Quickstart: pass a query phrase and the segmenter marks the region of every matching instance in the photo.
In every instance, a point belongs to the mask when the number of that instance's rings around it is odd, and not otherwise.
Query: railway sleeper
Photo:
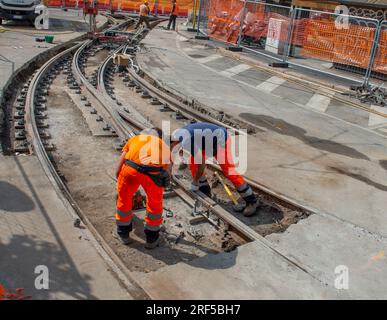
[[[26,138],[26,132],[23,128],[23,130],[16,130],[15,133],[15,140],[25,140]]]
[[[17,140],[19,141],[15,141],[14,148],[14,152],[21,153],[25,153],[29,152],[28,142],[25,140]]]

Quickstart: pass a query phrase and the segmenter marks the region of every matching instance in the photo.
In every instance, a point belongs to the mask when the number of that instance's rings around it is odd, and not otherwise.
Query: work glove
[[[195,184],[196,183],[191,183],[191,190],[192,192],[196,192],[199,191],[199,185]]]

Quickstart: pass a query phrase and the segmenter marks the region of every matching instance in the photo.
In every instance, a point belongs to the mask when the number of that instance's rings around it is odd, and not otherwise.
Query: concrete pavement
[[[0,282],[8,291],[13,291],[17,288],[25,288],[24,293],[35,299],[130,299],[131,297],[112,273],[108,265],[98,252],[96,242],[88,230],[73,227],[74,218],[56,193],[35,156],[5,157],[1,156],[0,203]],[[39,289],[35,288],[35,281],[40,274],[39,270],[40,266],[48,267],[49,289]]]
[[[387,231],[387,174],[385,164],[387,157],[387,144],[385,136],[387,124],[381,120],[376,127],[369,113],[337,104],[335,100],[325,99],[316,92],[299,86],[285,80],[247,66],[243,62],[223,56],[210,47],[190,42],[179,34],[155,28],[144,41],[145,48],[137,59],[142,69],[169,89],[190,100],[194,99],[216,110],[223,111],[253,123],[263,130],[248,138],[248,166],[246,176],[313,209],[318,213],[291,227],[283,234],[278,234],[267,237],[277,249],[301,265],[310,277],[303,296],[295,291],[293,297],[311,297],[309,289],[318,297],[361,298],[386,298],[385,292],[387,268],[385,256]],[[213,271],[211,276],[204,275],[203,266],[174,266],[153,275],[160,286],[182,292],[183,296],[210,298],[218,295],[232,299],[244,290],[223,291],[233,283],[231,275],[246,272],[245,265],[267,259],[271,255],[262,253],[262,257],[238,260],[226,271]],[[343,264],[349,272],[349,290],[333,290],[334,294],[326,294],[312,284],[314,278],[332,289],[337,278],[337,271]],[[251,273],[250,282],[258,282],[254,297],[271,297],[257,290],[271,285],[278,288],[275,278],[276,273],[268,272],[265,279],[260,279],[259,265]],[[206,285],[212,276],[217,284],[225,281],[229,286],[222,287]],[[245,255],[245,251],[255,250],[254,244],[250,244],[249,249],[239,248],[236,256]],[[190,279],[173,280],[171,275],[190,274]],[[292,298],[285,290],[273,295],[279,298]],[[195,289],[187,289],[192,277],[196,279]],[[143,279],[144,286],[154,289],[148,279]],[[286,279],[286,270],[278,271],[282,279]],[[244,289],[251,284],[246,280]]]

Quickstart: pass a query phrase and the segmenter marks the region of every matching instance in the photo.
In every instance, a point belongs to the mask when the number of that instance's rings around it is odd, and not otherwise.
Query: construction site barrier
[[[203,23],[204,33],[214,39],[227,43],[236,44],[238,40],[241,22],[243,14],[243,2],[240,0],[211,0],[204,3],[202,0],[200,14],[206,17],[205,19],[200,19],[202,25]],[[204,11],[202,13],[202,7]]]
[[[345,23],[345,25],[338,22],[338,15],[333,13],[315,12],[310,10],[310,18],[304,19],[303,26],[303,33],[298,30],[295,24],[294,31],[299,34],[303,34],[303,40],[301,45],[297,44],[293,44],[292,56],[300,58],[310,58],[330,62],[334,64],[347,66],[347,69],[365,74],[371,62],[371,56],[378,27],[378,22],[375,20],[367,20],[363,18],[355,17],[350,17]],[[303,9],[297,9],[302,15]]]
[[[380,26],[380,32],[376,55],[375,60],[373,66],[373,70],[378,73],[387,74],[387,21],[383,21]]]
[[[113,9],[115,11],[121,11],[125,12],[138,13],[140,5],[145,1],[141,0],[113,0],[110,4],[110,0],[98,0],[96,5],[98,9],[103,10]],[[148,1],[150,9],[152,14],[157,15],[167,15],[171,13],[172,7],[172,0],[154,0],[152,1]],[[78,8],[81,9],[84,5],[83,0],[48,0],[48,7]],[[193,4],[194,0],[177,0],[178,8],[178,15],[184,17],[188,15],[188,12],[192,11]]]
[[[278,54],[283,54],[286,43],[288,39],[290,24],[290,8],[288,7],[277,5],[270,5],[259,3],[246,1],[244,8],[244,17],[242,26],[240,43],[251,48],[259,48]]]
[[[275,59],[303,66],[313,70],[324,72],[332,74],[334,68],[343,69],[363,75],[366,84],[370,76],[376,73],[387,75],[387,21],[381,22],[368,16],[383,17],[383,12],[369,13],[363,13],[364,17],[352,16],[346,16],[333,12],[312,10],[299,8],[293,8],[251,0],[200,0],[200,7],[198,15],[198,32],[205,34],[212,39],[248,49],[267,56],[271,56]],[[347,79],[354,80],[349,72]]]

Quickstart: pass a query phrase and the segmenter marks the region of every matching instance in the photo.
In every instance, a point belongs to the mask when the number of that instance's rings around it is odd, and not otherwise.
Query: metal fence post
[[[247,0],[244,0],[244,3],[242,15],[240,23],[240,28],[238,37],[237,46],[239,48],[241,44],[242,35],[243,27],[244,22],[246,14]]]
[[[286,43],[284,50],[283,57],[283,62],[286,63],[290,54],[291,46],[291,42],[294,30],[294,23],[296,15],[297,10],[298,9],[292,6],[290,10],[291,10],[291,15],[288,29],[288,33]]]
[[[197,35],[199,35],[200,31],[200,21],[202,5],[202,1],[205,1],[203,0],[199,0],[198,16],[197,23]]]
[[[193,29],[197,28],[196,27],[196,22],[197,18],[196,20],[197,16],[196,18],[197,12],[197,4],[198,0],[194,0],[193,13]]]
[[[371,50],[369,63],[365,76],[363,85],[364,87],[368,87],[372,73],[372,71],[375,61],[376,55],[378,51],[379,45],[380,36],[382,27],[382,22],[379,21],[376,27],[375,28],[375,34],[373,42],[374,42]]]

